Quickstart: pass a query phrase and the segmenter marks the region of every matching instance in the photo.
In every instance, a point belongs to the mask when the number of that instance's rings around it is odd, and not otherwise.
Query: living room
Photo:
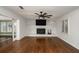
[[[79,38],[78,34],[79,27],[76,27],[79,25],[78,21],[79,23],[79,16],[78,18],[79,12],[79,7],[77,6],[1,6],[0,9],[0,25],[1,23],[0,29],[1,27],[0,32],[1,32],[0,37],[2,37],[1,40],[0,39],[2,45],[0,49],[0,52],[74,52],[79,52],[78,50],[79,48],[79,43],[78,38]],[[51,50],[54,49],[48,46],[50,49],[47,50],[47,48],[43,50],[42,48],[41,50],[41,46],[44,44],[48,44],[47,43],[44,43],[45,40],[45,42],[49,41],[47,40],[48,38],[49,40],[50,38],[48,45],[51,42],[50,46],[52,44],[52,46],[53,47],[54,43],[53,45],[52,43],[54,42],[58,42],[58,38],[61,42],[59,43],[63,43],[65,41],[69,46],[67,50],[65,49],[64,51],[64,46],[63,44],[63,49],[61,46],[58,51],[57,48],[56,49],[54,48],[55,50],[57,51]],[[23,40],[28,43],[27,46],[30,43],[32,43],[33,46],[35,45],[35,46],[39,47],[39,49],[39,50],[37,49],[36,51],[31,48],[28,47],[32,47],[30,44],[27,48],[32,49],[30,51],[27,49],[26,50],[24,45],[24,47],[22,50],[21,48],[23,47],[18,47],[17,44],[18,42],[15,41],[21,41]],[[5,48],[10,48],[5,46],[7,45],[5,44],[9,44],[10,46],[10,42],[13,42],[11,43],[16,42],[16,46],[15,43],[12,45],[12,43],[10,47],[16,47],[15,49],[11,48],[9,50],[11,51],[9,51]],[[42,43],[39,44],[39,46],[38,45],[36,41],[35,41],[37,38],[39,42],[41,41]],[[6,41],[9,37],[8,43],[3,42]],[[51,39],[56,40],[52,42],[50,40],[53,40]],[[35,40],[33,41],[35,42],[28,41],[31,40]],[[8,26],[10,27],[6,27],[6,25]],[[17,46],[18,48],[16,51]],[[24,49],[24,51],[22,51],[23,49]],[[6,30],[4,29],[7,28]],[[66,45],[65,48],[67,47]],[[25,42],[24,44],[26,44]],[[56,47],[56,45],[54,46]],[[7,25],[8,24],[10,25]],[[72,48],[69,48],[70,47]],[[73,51],[70,51],[71,50]]]

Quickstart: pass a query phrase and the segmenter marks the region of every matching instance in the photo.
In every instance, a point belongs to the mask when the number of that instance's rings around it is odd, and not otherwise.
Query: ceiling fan
[[[36,13],[34,14],[38,15],[39,19],[40,17],[44,18],[42,19],[49,18],[54,15],[49,15],[46,13],[42,13],[44,12],[40,11],[40,14]]]

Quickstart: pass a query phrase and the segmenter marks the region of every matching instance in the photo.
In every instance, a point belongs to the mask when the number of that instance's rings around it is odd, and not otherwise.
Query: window
[[[0,20],[0,35],[3,34],[12,34],[12,21],[6,20]]]
[[[68,33],[68,20],[66,19],[67,20],[63,20],[62,23],[62,32],[67,33]]]

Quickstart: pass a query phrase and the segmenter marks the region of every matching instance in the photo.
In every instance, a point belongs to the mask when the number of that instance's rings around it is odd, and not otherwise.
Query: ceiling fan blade
[[[54,15],[52,15],[45,15],[45,17],[50,17]]]
[[[25,9],[21,6],[19,6],[20,9]]]
[[[38,15],[40,14],[36,13],[34,14]]]
[[[48,14],[46,13],[42,14],[44,15]]]
[[[47,15],[45,17],[49,18],[53,15]]]
[[[47,18],[50,18],[48,15]]]
[[[49,16],[54,16],[52,15],[46,15]]]

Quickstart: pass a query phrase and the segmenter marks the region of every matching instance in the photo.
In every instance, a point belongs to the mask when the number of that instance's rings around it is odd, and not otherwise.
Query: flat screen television
[[[46,26],[46,20],[38,19],[36,19],[36,25],[39,26]]]

